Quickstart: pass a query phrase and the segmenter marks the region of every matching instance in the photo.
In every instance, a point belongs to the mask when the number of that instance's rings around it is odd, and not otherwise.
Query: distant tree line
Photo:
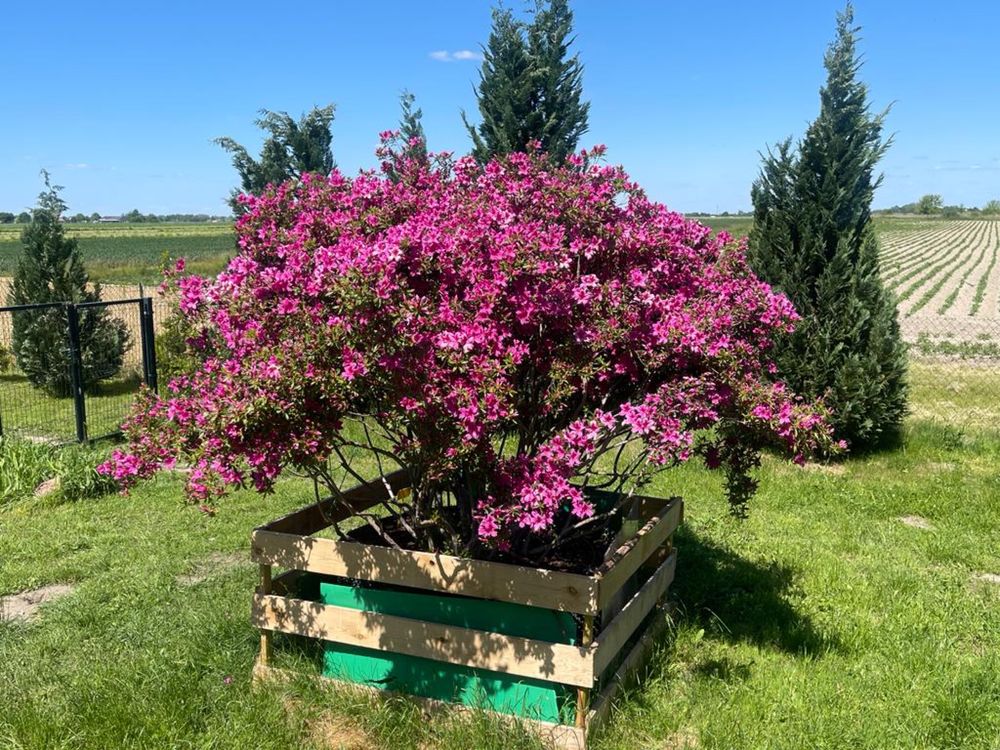
[[[124,214],[107,217],[95,212],[89,215],[79,213],[59,217],[61,222],[74,224],[89,223],[97,223],[109,219],[126,223],[201,223],[225,221],[231,220],[232,216],[224,216],[204,214],[142,214],[137,208]],[[9,212],[0,212],[0,224],[27,224],[31,222],[31,214],[26,211],[16,215]]]
[[[879,210],[874,213],[881,214],[914,214],[928,216],[940,216],[945,218],[985,216],[1000,215],[1000,200],[990,200],[982,207],[967,207],[961,204],[957,205],[945,205],[940,194],[926,194],[914,202]]]

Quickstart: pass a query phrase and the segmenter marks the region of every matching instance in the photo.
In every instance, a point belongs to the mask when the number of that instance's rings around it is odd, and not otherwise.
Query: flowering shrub
[[[399,465],[409,474],[411,492],[392,501],[414,546],[477,554],[498,549],[537,560],[585,529],[604,526],[623,506],[596,508],[587,487],[604,488],[626,496],[659,471],[697,455],[727,473],[730,501],[740,511],[755,488],[750,474],[765,443],[777,444],[795,456],[833,449],[822,404],[806,404],[769,379],[768,351],[774,335],[791,330],[796,316],[788,300],[750,274],[740,245],[649,200],[620,168],[593,163],[601,148],[556,167],[540,152],[514,154],[481,167],[469,158],[410,163],[383,146],[383,173],[310,177],[271,188],[262,198],[244,197],[248,212],[236,224],[240,251],[216,280],[180,276],[180,308],[195,326],[201,369],[171,382],[169,397],[144,396],[125,427],[131,445],[105,466],[125,487],[180,459],[191,465],[187,493],[202,504],[229,488],[249,484],[267,493],[285,466],[307,471],[338,498],[335,464],[348,473],[352,453],[365,448],[386,472]]]

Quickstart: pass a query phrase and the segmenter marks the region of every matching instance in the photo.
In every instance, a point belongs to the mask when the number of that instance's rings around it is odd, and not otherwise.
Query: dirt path
[[[31,622],[38,618],[40,608],[47,603],[63,597],[71,593],[76,588],[68,584],[51,584],[40,588],[6,596],[0,598],[0,621],[12,621]]]

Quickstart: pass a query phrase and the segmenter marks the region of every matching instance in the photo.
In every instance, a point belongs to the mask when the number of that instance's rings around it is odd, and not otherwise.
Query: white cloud
[[[482,60],[482,55],[478,52],[466,49],[451,52],[444,50],[433,51],[429,53],[429,57],[433,60],[441,62],[470,61],[477,61]]]
[[[87,169],[91,166],[86,163],[69,163],[64,165],[66,169],[78,170]]]

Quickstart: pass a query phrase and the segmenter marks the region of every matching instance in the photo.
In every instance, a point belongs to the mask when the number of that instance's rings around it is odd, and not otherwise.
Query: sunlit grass
[[[678,537],[679,563],[672,595],[679,611],[640,688],[631,690],[593,746],[602,749],[729,748],[996,748],[1000,728],[1000,588],[983,576],[1000,573],[1000,502],[1000,432],[921,418],[909,420],[901,448],[836,464],[799,467],[768,457],[760,472],[761,486],[746,522],[729,517],[718,476],[692,465],[660,477],[657,491],[687,497],[685,524]],[[256,571],[246,558],[251,528],[310,501],[313,488],[303,480],[285,480],[270,498],[242,492],[223,500],[216,516],[207,516],[181,500],[181,477],[169,475],[139,489],[133,494],[52,506],[23,501],[0,511],[0,595],[59,581],[76,584],[74,593],[48,606],[34,625],[0,624],[0,746],[35,748],[158,747],[265,748],[334,747],[468,750],[539,747],[531,738],[483,716],[426,715],[404,698],[376,699],[299,684],[251,689],[249,677],[259,639],[247,620]]]

